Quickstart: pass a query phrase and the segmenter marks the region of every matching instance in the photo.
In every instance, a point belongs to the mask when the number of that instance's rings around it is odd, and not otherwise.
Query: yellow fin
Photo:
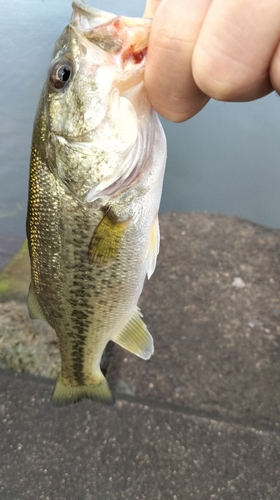
[[[159,252],[160,240],[160,234],[158,216],[157,214],[154,218],[150,231],[149,245],[147,255],[147,277],[149,280],[155,270],[157,258]]]
[[[130,319],[116,336],[112,338],[113,341],[127,350],[142,358],[146,360],[150,358],[154,351],[153,339],[141,317],[142,317],[141,311],[138,308]]]
[[[32,280],[29,288],[28,299],[27,299],[29,314],[31,319],[37,319],[46,320],[41,308],[39,304],[35,294],[33,282],[32,283]]]
[[[92,263],[98,267],[105,267],[113,262],[117,256],[120,250],[123,238],[127,229],[130,224],[130,219],[123,221],[118,221],[112,211],[110,209],[104,216],[95,230],[89,245],[89,255]]]
[[[110,390],[107,382],[105,378],[100,371],[100,376],[95,384],[83,385],[74,386],[67,383],[67,381],[63,379],[61,373],[59,373],[53,393],[51,398],[51,402],[56,406],[66,406],[74,404],[83,399],[89,399],[106,404],[110,405],[114,404],[114,398]]]

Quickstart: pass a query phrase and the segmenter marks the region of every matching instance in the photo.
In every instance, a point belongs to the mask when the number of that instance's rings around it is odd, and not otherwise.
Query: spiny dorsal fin
[[[137,309],[129,320],[117,335],[111,339],[125,349],[146,360],[150,358],[154,351],[153,339],[141,317],[142,315],[139,309]]]
[[[31,281],[27,300],[29,313],[31,319],[37,319],[46,320],[41,308],[39,304],[35,294],[33,282]]]
[[[130,223],[131,219],[123,221],[119,221],[110,209],[109,209],[100,222],[93,234],[89,247],[89,256],[93,264],[97,267],[105,267],[113,262],[117,256],[120,250],[123,238]]]

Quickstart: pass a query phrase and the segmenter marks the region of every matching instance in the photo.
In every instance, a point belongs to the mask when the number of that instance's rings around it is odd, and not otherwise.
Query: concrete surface
[[[147,405],[119,400],[113,409],[108,409],[88,401],[69,408],[54,410],[48,401],[52,386],[50,382],[24,376],[16,377],[2,374],[0,380],[1,402],[1,413],[0,500],[129,500],[186,500],[190,499],[221,500],[275,500],[279,498],[280,486],[280,436],[278,431],[272,432],[186,413],[171,407],[163,408],[155,402]]]
[[[93,500],[97,499],[154,500],[278,500],[280,496],[280,425],[279,408],[280,350],[279,257],[280,231],[267,229],[233,217],[205,214],[168,214],[161,216],[162,243],[157,270],[145,287],[140,303],[147,324],[155,339],[155,355],[146,363],[114,345],[106,375],[118,398],[115,408],[105,408],[88,400],[67,409],[55,409],[48,403],[54,381],[0,370],[0,500]]]
[[[267,229],[252,223],[229,216],[202,214],[177,214],[167,213],[161,219],[162,240],[157,270],[145,287],[140,302],[144,318],[155,340],[155,354],[147,364],[116,346],[114,359],[110,369],[116,369],[119,377],[113,376],[115,381],[121,380],[122,387],[127,387],[127,391],[139,397],[182,405],[189,408],[197,408],[252,420],[280,423],[280,231]]]

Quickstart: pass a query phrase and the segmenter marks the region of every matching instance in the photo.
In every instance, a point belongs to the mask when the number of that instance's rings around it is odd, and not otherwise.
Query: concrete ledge
[[[280,497],[279,457],[280,453],[280,323],[279,285],[280,277],[280,231],[268,229],[233,217],[209,214],[166,213],[161,218],[161,250],[155,274],[145,286],[140,304],[147,324],[155,340],[155,355],[146,363],[115,345],[107,371],[107,376],[117,395],[117,407],[108,409],[87,401],[71,408],[56,410],[48,403],[54,382],[4,371],[0,372],[1,445],[0,500],[66,499],[185,500],[274,500]],[[60,363],[54,333],[41,322],[29,322],[25,303],[12,295],[1,303],[0,355],[17,332],[16,349],[24,348],[23,365],[15,364],[16,368],[54,377]],[[13,265],[4,270],[5,279],[16,272]],[[16,361],[15,344],[9,344],[12,360]],[[28,260],[21,255],[21,264],[27,273]],[[24,363],[31,353],[32,363]]]
[[[140,303],[147,324],[155,339],[155,353],[149,362],[144,363],[116,346],[114,360],[110,368],[117,383],[116,389],[144,398],[181,405],[264,422],[280,423],[280,292],[280,231],[268,229],[237,218],[222,215],[169,213],[161,217],[162,240],[157,270],[145,287]]]
[[[105,500],[189,500],[276,500],[280,493],[279,456],[280,434],[191,415],[157,406],[119,400],[114,408],[108,409],[86,400],[75,406],[56,410],[49,405],[50,384],[42,380],[24,376],[14,377],[0,372],[0,425],[1,439],[0,500]]]

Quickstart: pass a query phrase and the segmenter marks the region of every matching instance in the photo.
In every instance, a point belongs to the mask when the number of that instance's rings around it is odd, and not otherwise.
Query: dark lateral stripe
[[[92,272],[92,264],[88,262],[87,255],[88,241],[91,230],[87,217],[82,218],[83,222],[81,225],[81,214],[79,211],[74,217],[74,223],[72,229],[72,235],[71,242],[73,246],[74,256],[74,260],[72,264],[73,277],[70,292],[69,302],[71,305],[71,363],[72,375],[77,385],[85,385],[85,379],[84,366],[85,358],[85,348],[90,325],[91,323],[92,309],[89,305],[92,299],[90,290],[85,285],[85,277]]]
[[[86,309],[88,301],[84,296],[83,309],[78,303],[77,296],[79,297],[81,294],[76,290],[76,298],[73,298],[74,291],[71,293],[72,297],[72,303],[73,307],[71,313],[71,321],[72,331],[74,334],[71,339],[71,362],[72,372],[75,382],[79,385],[84,385],[84,372],[85,350],[86,342],[89,329],[91,323],[89,315]],[[74,303],[76,299],[76,303]]]
[[[80,326],[79,330],[78,338],[72,341],[72,355],[71,353],[72,365],[73,375],[75,382],[79,385],[84,385],[84,359],[85,355],[84,354],[86,339],[86,334],[80,331],[85,329]]]

